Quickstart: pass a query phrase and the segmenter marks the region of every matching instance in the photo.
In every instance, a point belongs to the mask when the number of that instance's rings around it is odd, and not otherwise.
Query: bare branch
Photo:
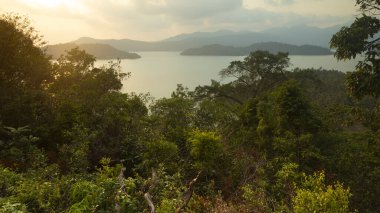
[[[182,205],[178,208],[177,207],[176,213],[183,212],[186,207],[188,204],[193,194],[194,189],[194,185],[197,181],[199,177],[202,172],[203,171],[199,171],[196,177],[191,181],[190,181],[188,189],[183,195],[182,201]]]
[[[148,192],[144,194],[144,197],[148,204],[150,209],[150,213],[155,213],[155,207],[152,200],[152,196],[148,193],[150,192]]]
[[[118,193],[124,194],[127,195],[126,191],[125,190],[125,185],[123,179],[124,173],[126,169],[125,167],[122,167],[119,174],[118,178],[118,182],[120,186],[120,189]],[[116,201],[115,206],[115,211],[116,213],[120,213],[121,209],[120,205],[118,201]]]
[[[147,202],[150,209],[150,213],[155,213],[155,208],[154,204],[152,200],[152,196],[150,195],[149,191],[155,187],[158,181],[157,175],[156,171],[152,168],[152,176],[151,180],[150,185],[147,192],[144,194],[144,198]]]

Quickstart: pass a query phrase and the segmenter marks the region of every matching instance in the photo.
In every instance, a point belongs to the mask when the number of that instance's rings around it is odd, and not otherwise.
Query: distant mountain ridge
[[[325,47],[329,47],[329,43],[331,38],[333,34],[337,32],[343,25],[332,26],[334,27],[325,28],[321,28],[305,26],[300,26],[276,28],[266,30],[258,32],[248,31],[238,31],[238,32],[226,30],[222,30],[214,32],[197,32],[186,34],[182,34],[163,40],[164,42],[171,41],[181,41],[193,39],[194,40],[212,40],[216,43],[224,45],[237,46],[247,46],[254,43],[267,42],[272,42],[272,41],[291,44],[298,45],[302,45],[306,44],[320,46]]]
[[[321,28],[305,26],[298,26],[296,27],[292,27],[276,28],[259,32],[247,31],[236,31],[223,30],[212,32],[199,32],[177,35],[163,40],[151,42],[128,39],[96,39],[88,37],[83,37],[73,42],[78,44],[93,43],[107,44],[119,49],[126,51],[182,51],[191,48],[198,48],[206,45],[217,44],[228,46],[240,47],[262,42],[277,42],[295,45],[311,45],[329,48],[329,42],[333,34],[339,30],[342,26],[336,26],[328,28]]]
[[[112,46],[107,44],[89,43],[83,44],[69,43],[65,43],[63,44],[51,45],[47,45],[46,48],[47,54],[50,55],[55,59],[59,58],[61,55],[65,53],[65,51],[78,47],[83,50],[101,60],[116,59],[136,59],[141,58],[141,56],[135,53],[131,53],[117,49],[116,48]]]
[[[332,53],[329,49],[317,46],[311,45],[303,45],[299,46],[276,42],[265,42],[261,43],[257,43],[246,47],[237,47],[220,45],[218,44],[208,45],[198,48],[193,48],[185,50],[180,55],[188,55],[211,56],[242,56],[247,55],[251,52],[255,51],[260,50],[268,51],[272,53],[287,52],[291,55],[331,55]]]

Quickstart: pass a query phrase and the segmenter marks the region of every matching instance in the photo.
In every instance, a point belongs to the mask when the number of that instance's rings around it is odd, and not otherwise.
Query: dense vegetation
[[[349,58],[361,53],[367,53],[365,60],[358,65],[358,70],[347,75],[337,71],[306,69],[288,70],[289,59],[286,53],[273,54],[263,51],[252,52],[242,61],[234,61],[220,73],[222,77],[234,78],[230,83],[215,82],[189,91],[180,84],[170,97],[153,101],[149,96],[120,92],[122,85],[121,80],[129,75],[120,72],[120,62],[111,62],[101,67],[94,67],[95,58],[78,48],[71,50],[54,62],[42,51],[44,44],[25,19],[18,16],[3,15],[0,21],[0,212],[347,212],[351,211],[376,212],[380,209],[380,177],[379,102],[376,97],[380,92],[378,85],[378,40],[373,38],[378,30],[377,19],[365,15],[348,28],[344,28],[331,40],[339,59]],[[379,5],[374,1],[357,0],[365,13],[371,5]],[[347,46],[354,33],[360,33],[358,47]],[[373,30],[356,30],[366,21],[375,22]],[[348,91],[345,85],[346,76],[348,80]]]

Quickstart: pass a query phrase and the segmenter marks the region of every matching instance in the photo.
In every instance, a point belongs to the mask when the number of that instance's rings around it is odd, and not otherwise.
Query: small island
[[[124,51],[117,49],[110,45],[106,44],[91,43],[83,44],[69,43],[65,43],[63,44],[51,45],[47,45],[46,48],[46,53],[51,56],[55,59],[59,58],[61,55],[65,54],[65,51],[78,47],[80,49],[84,50],[88,53],[95,56],[96,58],[100,60],[121,59],[137,59],[142,57],[136,53],[132,53]]]
[[[247,55],[252,52],[259,50],[269,51],[270,53],[287,52],[291,55],[331,55],[333,54],[330,49],[318,46],[310,45],[303,45],[299,46],[277,42],[264,42],[262,43],[258,43],[245,47],[238,47],[228,46],[217,44],[208,45],[198,48],[193,48],[184,50],[180,55],[186,55],[191,56],[189,55],[206,56],[242,56]]]

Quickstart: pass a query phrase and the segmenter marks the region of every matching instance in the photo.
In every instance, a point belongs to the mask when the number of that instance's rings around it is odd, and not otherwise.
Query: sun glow
[[[22,2],[30,6],[43,7],[52,8],[61,6],[65,1],[63,0],[22,0]]]
[[[72,0],[20,0],[22,3],[28,6],[36,9],[40,9],[44,10],[45,9],[50,9],[50,10],[63,8],[75,13],[87,13],[89,10],[80,2],[82,1]]]

